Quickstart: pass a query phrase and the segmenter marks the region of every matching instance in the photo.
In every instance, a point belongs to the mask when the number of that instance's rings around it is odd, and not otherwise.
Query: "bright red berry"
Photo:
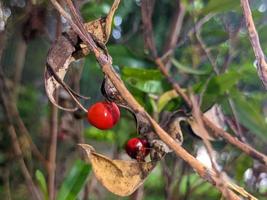
[[[120,117],[120,111],[118,107],[115,103],[111,102],[107,102],[103,101],[105,102],[99,102],[95,104],[94,104],[88,109],[87,118],[89,123],[99,129],[105,130],[108,129],[112,128],[118,121]]]
[[[149,151],[149,145],[147,141],[147,140],[139,138],[131,138],[127,143],[125,147],[125,149],[127,153],[131,158],[139,160],[144,160],[144,158],[148,155]]]

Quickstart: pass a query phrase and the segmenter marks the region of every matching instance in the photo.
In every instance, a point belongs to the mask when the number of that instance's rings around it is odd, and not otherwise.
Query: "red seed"
[[[99,102],[95,104],[94,104],[88,109],[87,118],[89,123],[99,129],[105,130],[107,129],[111,129],[118,121],[120,117],[120,111],[118,107],[115,103],[111,102],[107,102],[103,101],[105,102]]]
[[[149,151],[149,144],[148,144],[147,140],[139,138],[131,138],[127,143],[125,149],[127,153],[131,158],[135,159],[142,160],[148,155]]]

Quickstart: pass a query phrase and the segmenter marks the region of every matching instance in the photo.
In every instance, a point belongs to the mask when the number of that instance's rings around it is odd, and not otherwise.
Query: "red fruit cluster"
[[[88,109],[87,118],[89,123],[99,129],[105,130],[107,129],[111,129],[118,121],[120,117],[120,111],[118,107],[115,103],[111,102],[107,102],[106,101],[102,102],[99,102],[95,104],[94,104]]]
[[[149,153],[149,145],[147,141],[147,140],[139,138],[131,138],[127,143],[125,147],[125,149],[127,153],[131,158],[139,160],[144,160],[144,159]]]

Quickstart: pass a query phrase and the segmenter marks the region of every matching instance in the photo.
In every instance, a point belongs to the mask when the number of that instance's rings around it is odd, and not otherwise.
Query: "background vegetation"
[[[85,119],[79,119],[79,113],[74,114],[61,111],[54,111],[45,94],[43,76],[47,52],[56,35],[57,13],[47,0],[2,0],[0,4],[0,59],[1,76],[6,86],[0,85],[1,100],[0,115],[0,196],[6,199],[29,199],[30,195],[27,189],[24,173],[20,167],[21,158],[23,158],[31,176],[44,198],[48,200],[49,170],[49,162],[43,162],[44,158],[49,158],[51,134],[52,129],[56,127],[57,133],[55,187],[57,199],[75,199],[78,193],[78,199],[120,199],[101,186],[90,172],[92,168],[81,160],[82,156],[77,146],[81,142],[92,144],[100,152],[114,158],[129,159],[124,150],[124,144],[130,137],[136,137],[135,121],[131,114],[121,108],[122,118],[116,127],[108,131],[101,131],[89,125]],[[224,129],[261,152],[267,155],[267,95],[257,74],[255,59],[247,33],[246,27],[239,1],[227,0],[223,1],[201,0],[188,1],[156,0],[152,19],[155,41],[158,53],[164,57],[175,47],[166,65],[172,76],[183,88],[192,90],[202,98],[201,111],[207,111],[213,104],[218,104],[223,114]],[[151,115],[158,119],[161,111],[173,111],[185,107],[179,96],[172,95],[172,89],[151,58],[144,40],[143,30],[147,28],[142,25],[140,1],[125,1],[121,3],[114,19],[112,35],[107,46],[116,68],[129,90]],[[212,199],[220,199],[221,195],[216,188],[203,180],[184,162],[173,154],[168,154],[150,175],[143,186],[131,196],[123,199]],[[267,167],[243,153],[222,139],[213,143],[219,168],[223,170],[240,185],[260,199],[267,199]],[[82,101],[83,105],[87,106],[104,99],[100,91],[103,75],[94,57],[90,55],[74,63],[65,79],[71,86],[85,95],[92,97],[87,101]],[[93,0],[75,1],[85,21],[96,19],[107,14],[112,1]],[[266,18],[267,0],[255,0],[250,2],[255,24],[261,39],[261,44],[265,52],[267,45],[267,33]],[[184,147],[192,154],[207,163],[202,141],[185,133]],[[175,45],[171,44],[172,32],[182,7],[184,12],[180,34],[176,35]],[[14,150],[14,139],[11,135],[13,128],[17,136],[22,153],[18,155]],[[71,102],[63,91],[59,95],[59,101],[68,106]],[[62,18],[62,29],[67,30],[68,26]],[[4,101],[5,96],[9,103],[8,107]],[[56,112],[58,117],[54,118]]]

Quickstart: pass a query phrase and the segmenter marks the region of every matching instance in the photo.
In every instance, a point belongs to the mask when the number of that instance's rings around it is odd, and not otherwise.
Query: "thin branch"
[[[241,4],[243,9],[243,13],[245,18],[248,31],[251,44],[257,61],[257,66],[258,74],[263,83],[265,87],[266,90],[267,88],[267,65],[264,53],[261,47],[260,41],[259,38],[253,19],[250,7],[249,2],[248,0],[241,0]]]
[[[196,37],[202,49],[205,53],[207,55],[208,59],[210,62],[214,72],[218,75],[219,73],[218,67],[216,61],[216,59],[214,59],[212,53],[211,54],[210,49],[208,49],[206,45],[201,36],[201,34],[200,29],[196,31]]]
[[[192,108],[192,104],[190,99],[189,98],[184,92],[180,86],[169,74],[169,73],[165,67],[165,66],[161,59],[156,57],[155,62],[162,73],[166,78],[169,83],[171,84],[174,89],[183,99],[189,108]]]
[[[33,154],[43,165],[46,169],[48,167],[47,164],[48,164],[46,160],[43,155],[33,141],[29,132],[20,116],[17,107],[16,108],[15,104],[11,103],[10,107],[9,108],[10,113],[12,113],[13,121],[17,128],[17,132],[21,134],[24,134],[28,140],[30,144],[31,148],[31,150]],[[9,101],[12,102],[11,100]]]
[[[204,24],[210,20],[210,18],[206,18],[204,21],[203,19],[201,24],[200,22],[196,28],[195,34],[196,32],[196,37],[202,49],[205,53],[216,75],[218,75],[220,74],[216,61],[216,59],[214,59],[210,51],[207,47],[201,36],[201,28]],[[229,98],[228,97],[228,101],[231,109],[233,113],[233,115],[238,124],[237,125],[237,132],[235,132],[241,141],[244,142],[241,131],[240,126],[238,122],[237,114],[235,111],[233,101]],[[202,101],[202,97],[204,93],[205,90],[204,89],[201,95],[200,101]],[[226,92],[227,94],[230,92]]]
[[[14,69],[15,67],[14,75],[14,79],[13,83],[14,93],[13,91],[14,100],[16,103],[18,92],[18,86],[21,80],[21,77],[23,69],[25,62],[26,55],[27,49],[27,45],[25,41],[23,40],[21,36],[20,35],[17,43],[17,47],[15,53],[15,64]]]
[[[48,156],[48,161],[49,165],[48,172],[48,185],[49,197],[51,200],[55,199],[55,179],[56,165],[56,161],[57,143],[58,125],[58,110],[51,102],[50,106],[51,110],[50,117],[51,121],[50,122],[50,142]],[[58,96],[58,94],[55,95]]]
[[[26,182],[26,185],[31,195],[33,200],[40,200],[42,199],[38,190],[36,186],[35,186],[29,171],[22,156],[22,153],[15,130],[14,126],[10,125],[8,125],[8,131],[10,135],[12,142],[15,155],[18,157],[19,166],[24,177]]]
[[[33,199],[41,200],[41,197],[33,181],[29,171],[22,156],[23,155],[18,139],[14,126],[12,123],[12,117],[9,111],[10,105],[7,97],[11,98],[7,91],[7,88],[2,71],[2,68],[0,68],[0,89],[1,87],[0,99],[4,109],[6,118],[8,124],[7,129],[11,139],[15,155],[18,157],[19,166],[23,176],[24,176],[26,183],[27,188],[32,196],[32,200]]]
[[[204,126],[204,124],[201,117],[201,113],[200,108],[197,102],[197,101],[193,95],[194,94],[190,94],[191,99],[193,107],[192,110],[192,114],[195,119],[198,126],[199,135],[200,134],[201,134],[204,145],[206,149],[211,162],[212,167],[215,172],[218,179],[219,182],[220,180],[220,184],[218,184],[218,187],[221,187],[221,190],[223,195],[226,199],[230,199],[231,194],[229,193],[229,189],[227,189],[227,186],[224,181],[225,179],[226,178],[222,177],[222,173],[218,170],[216,161],[214,159],[214,151],[210,142],[207,138],[209,137],[209,134]]]
[[[218,75],[219,73],[218,67],[216,61],[216,59],[214,59],[212,53],[211,53],[209,48],[207,48],[207,47],[201,36],[201,30],[202,26],[210,20],[214,15],[210,14],[211,15],[207,15],[203,18],[196,24],[194,26],[194,30],[196,37],[197,40],[200,45],[200,46],[205,53],[209,61],[210,62],[214,72]],[[194,16],[194,20],[195,22],[195,18]]]
[[[182,27],[186,9],[185,5],[180,1],[177,4],[175,10],[174,8],[174,13],[173,15],[171,24],[169,29],[170,29],[167,39],[164,46],[164,55],[167,51],[168,53],[168,59],[164,60],[166,68],[169,70],[171,66],[170,58],[176,48],[176,46],[178,39],[180,35],[181,29]]]
[[[51,103],[50,104],[50,138],[48,156],[48,168],[47,173],[48,171],[48,178],[47,176],[48,182],[48,186],[49,198],[50,200],[54,200],[55,198],[55,188],[56,164],[57,146],[58,126],[58,108]],[[62,27],[61,22],[61,18],[59,14],[57,14],[56,34],[56,38],[60,37]],[[56,103],[58,100],[58,93],[59,92],[55,91],[55,97]]]
[[[206,15],[201,19],[197,22],[196,23],[187,33],[185,37],[183,38],[177,43],[176,44],[174,48],[174,49],[177,48],[182,45],[189,40],[189,39],[199,28],[201,26],[205,23],[210,20],[210,18],[214,17],[215,15],[214,13],[210,13]],[[169,50],[162,55],[161,56],[161,60],[164,60],[172,53],[172,49]]]
[[[234,103],[232,99],[230,98],[228,98],[228,101],[234,117],[235,123],[237,128],[235,132],[235,130],[233,130],[234,132],[240,140],[241,141],[245,143],[245,138],[242,132],[242,131],[238,118],[237,111],[236,111]]]
[[[153,27],[151,22],[150,24],[150,22],[152,18],[153,11],[155,2],[155,0],[142,0],[141,3],[141,11],[143,26],[143,31],[145,43],[146,48],[150,51],[151,51],[153,57],[157,57],[157,51],[155,43],[153,37]]]
[[[22,135],[25,135],[29,142],[31,147],[31,150],[34,156],[39,160],[40,160],[45,168],[47,167],[47,163],[44,157],[32,140],[31,136],[19,114],[16,104],[16,98],[12,98],[17,95],[15,95],[17,89],[17,85],[15,82],[13,85],[13,93],[10,93],[11,89],[10,91],[6,83],[7,79],[4,75],[2,68],[0,70],[0,75],[2,79],[3,83],[3,84],[6,88],[3,88],[7,91],[9,91],[8,94],[5,95],[7,99],[6,101],[8,104],[8,111],[11,116],[13,125],[16,129],[17,127],[17,132]],[[2,58],[2,54],[5,46],[5,42],[7,38],[6,31],[4,31],[0,33],[0,48],[0,58]],[[25,50],[25,44],[17,51],[18,53],[19,51],[20,50]],[[15,62],[18,64],[14,65],[18,68],[22,66],[16,66],[21,64],[18,63],[20,62]],[[23,60],[24,59],[17,55],[18,59],[19,59]]]

